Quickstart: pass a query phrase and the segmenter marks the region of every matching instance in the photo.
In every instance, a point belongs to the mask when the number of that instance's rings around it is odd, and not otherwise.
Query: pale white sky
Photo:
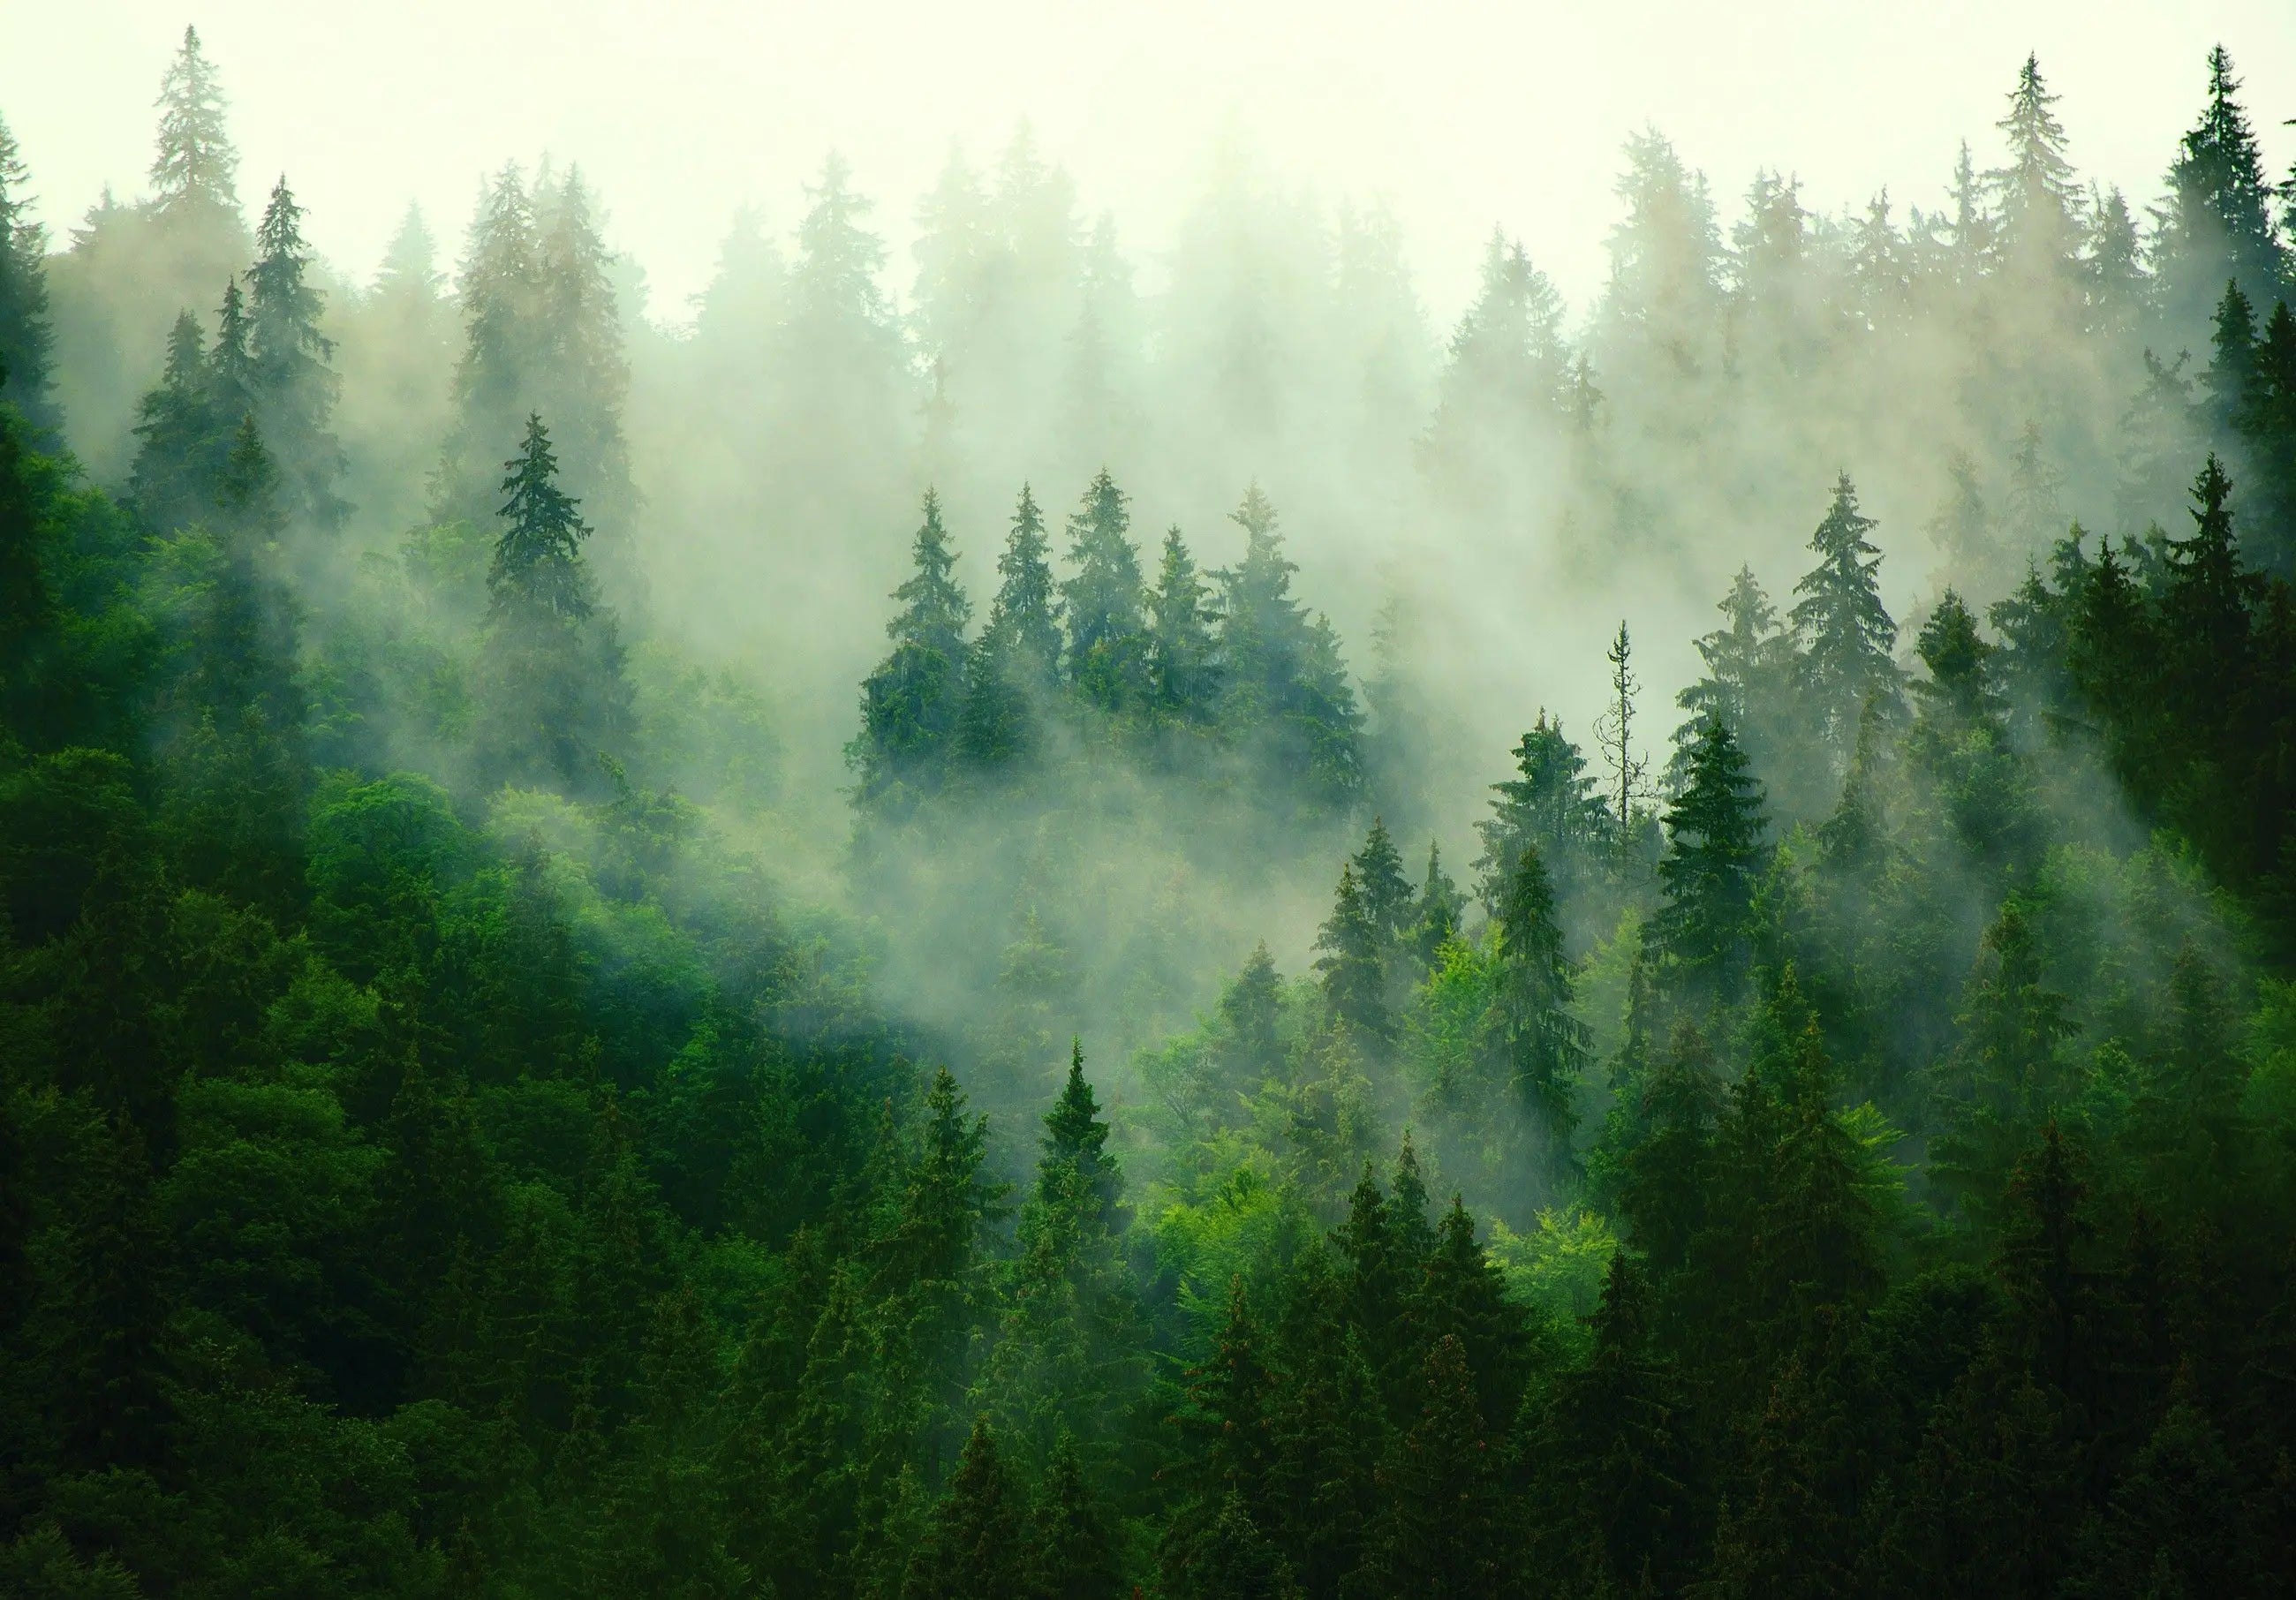
[[[110,180],[125,197],[142,193],[160,77],[186,21],[197,24],[230,92],[250,210],[283,168],[308,208],[312,239],[340,268],[365,279],[408,199],[421,201],[449,258],[456,252],[480,172],[545,152],[582,163],[610,205],[612,239],[647,267],[656,316],[676,318],[704,281],[733,208],[749,200],[785,229],[825,149],[846,152],[894,249],[893,286],[906,290],[909,210],[955,138],[987,157],[1023,115],[1078,178],[1087,210],[1112,207],[1133,253],[1150,256],[1197,177],[1212,130],[1232,118],[1271,163],[1328,197],[1385,195],[1403,221],[1430,309],[1447,324],[1469,290],[1479,242],[1495,220],[1518,234],[1576,302],[1597,289],[1622,137],[1651,122],[1710,176],[1728,216],[1758,164],[1798,171],[1813,207],[1834,210],[1887,182],[1898,204],[1935,205],[1962,135],[1988,161],[2002,99],[2025,52],[2038,50],[2080,168],[2147,201],[2203,94],[2203,53],[2219,39],[2232,50],[2276,176],[2295,159],[2296,0],[2138,4],[2112,0],[1898,4],[1502,4],[1451,0],[1386,6],[1277,0],[1176,0],[1158,5],[991,0],[966,4],[728,0],[390,0],[386,2],[0,0],[0,111],[18,135],[51,226],[69,226]]]

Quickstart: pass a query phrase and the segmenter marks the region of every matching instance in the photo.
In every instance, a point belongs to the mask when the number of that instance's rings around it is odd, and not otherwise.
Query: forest
[[[190,29],[162,78],[145,186],[53,234],[33,209],[41,158],[0,127],[0,1592],[30,1600],[359,1596],[824,1600],[1455,1600],[1631,1596],[2296,1595],[2296,197],[2259,143],[2296,105],[2217,49],[2183,63],[2195,109],[2146,196],[2081,176],[2038,57],[2005,64],[2000,119],[1939,162],[1943,205],[1816,210],[1785,168],[1724,202],[1655,128],[1621,152],[1603,292],[1578,308],[1500,230],[1456,325],[1433,329],[1389,213],[1314,198],[1224,143],[1168,250],[1144,250],[1021,127],[985,164],[953,153],[900,263],[833,153],[784,220],[742,209],[690,316],[660,309],[578,165],[495,152],[452,265],[415,209],[373,273],[323,259],[287,175],[242,196],[226,70]]]

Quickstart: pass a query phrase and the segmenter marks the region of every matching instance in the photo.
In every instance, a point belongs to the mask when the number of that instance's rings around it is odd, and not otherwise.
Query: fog
[[[1742,567],[1786,611],[1839,472],[1854,477],[1906,663],[1915,625],[1950,583],[1981,611],[2078,521],[2114,537],[2179,518],[2191,440],[2131,422],[2147,349],[2206,351],[2216,282],[2139,282],[2165,171],[2220,37],[2251,85],[2296,78],[2296,26],[2282,8],[1972,7],[1904,24],[1813,6],[1743,12],[1451,7],[1402,19],[1264,5],[1112,15],[1070,8],[678,7],[640,21],[609,6],[411,6],[340,17],[220,4],[200,25],[237,141],[236,196],[191,220],[142,205],[144,107],[180,37],[172,12],[102,4],[13,18],[0,90],[47,226],[64,435],[99,483],[127,487],[138,414],[179,308],[210,317],[275,172],[293,184],[340,394],[341,529],[294,544],[310,630],[372,675],[347,753],[485,791],[492,775],[419,680],[466,655],[502,458],[539,410],[596,536],[588,556],[627,659],[635,778],[683,793],[796,898],[840,909],[881,947],[880,997],[976,1071],[975,1096],[1017,1127],[1075,1032],[1123,1064],[1203,1014],[1256,942],[1304,975],[1340,856],[1383,816],[1414,874],[1431,841],[1464,882],[1515,741],[1546,716],[1595,759],[1612,637],[1627,624],[1639,681],[1627,829],[1655,833],[1682,690],[1707,670],[1695,645]],[[1328,618],[1342,692],[1364,703],[1346,784],[1311,802],[1253,764],[1283,760],[1254,733],[1200,758],[1049,709],[1027,784],[872,802],[856,698],[882,658],[924,492],[933,490],[975,628],[987,621],[1015,496],[1032,490],[1065,580],[1069,513],[1103,469],[1123,494],[1144,576],[1168,527],[1215,580],[1249,554],[1238,506],[1265,492],[1306,618]],[[2022,193],[1999,124],[2033,37],[2070,170]],[[1778,835],[1833,810],[1849,751],[1761,770]],[[1648,897],[1621,887],[1564,907],[1573,960],[1624,960],[1617,919]],[[2131,836],[2107,795],[2079,802],[2087,835]],[[1992,904],[1980,871],[1956,939],[1971,948]],[[2296,150],[2276,117],[2259,117],[2267,170]]]

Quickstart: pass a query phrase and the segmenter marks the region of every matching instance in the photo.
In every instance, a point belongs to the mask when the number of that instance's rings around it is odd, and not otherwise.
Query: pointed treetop
[[[580,556],[580,543],[591,531],[578,516],[578,501],[558,488],[558,464],[545,425],[538,414],[530,414],[520,453],[505,463],[502,490],[506,497],[498,513],[507,525],[497,540],[488,579],[492,609],[497,617],[515,610],[571,620],[587,617],[594,608],[591,584]]]
[[[162,212],[187,206],[207,206],[236,213],[238,204],[234,181],[238,157],[228,134],[226,103],[217,74],[204,54],[196,29],[186,27],[180,48],[165,75],[157,104],[161,111],[155,160],[150,173]]]

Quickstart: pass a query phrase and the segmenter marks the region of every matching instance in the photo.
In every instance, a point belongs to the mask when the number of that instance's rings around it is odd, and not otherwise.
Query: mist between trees
[[[52,241],[28,219],[37,158],[0,132],[0,1567],[9,1593],[1081,1596],[2279,1593],[2296,1569],[2296,173],[2276,184],[2225,53],[2194,62],[2201,111],[2148,197],[2084,185],[2030,58],[1990,128],[1946,162],[1945,204],[1811,211],[1786,168],[1723,202],[1653,129],[1622,152],[1605,291],[1576,314],[1503,231],[1456,326],[1431,327],[1384,212],[1320,206],[1227,146],[1155,270],[1026,132],[918,198],[914,259],[892,263],[833,154],[785,217],[740,214],[688,324],[660,322],[575,164],[494,168],[453,264],[414,211],[370,282],[316,259],[287,176],[247,218],[220,74],[190,31],[164,82],[150,186]]]

